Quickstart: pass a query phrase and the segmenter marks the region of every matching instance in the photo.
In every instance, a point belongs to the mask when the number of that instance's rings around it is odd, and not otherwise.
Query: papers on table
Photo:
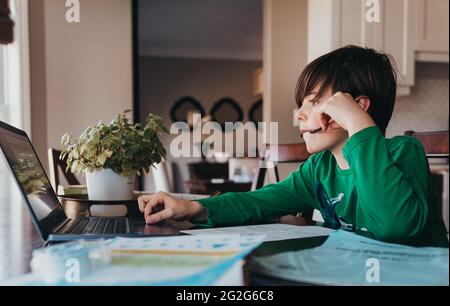
[[[184,236],[161,237],[151,238],[118,238],[114,239],[109,242],[109,247],[114,254],[131,254],[135,253],[144,254],[162,254],[175,255],[187,253],[197,255],[220,255],[227,256],[230,254],[234,256],[243,253],[247,254],[252,249],[265,239],[263,235],[254,236],[250,236],[223,234],[218,235]]]
[[[264,236],[216,235],[208,235],[206,236],[186,236],[143,238],[117,238],[107,241],[109,264],[99,269],[95,269],[88,273],[83,273],[80,282],[71,283],[65,280],[66,269],[57,270],[62,273],[62,277],[54,277],[61,280],[50,285],[165,285],[188,286],[201,286],[221,284],[234,285],[243,285],[237,282],[242,278],[242,269],[240,272],[238,267],[242,265],[242,259],[264,241]],[[47,284],[37,275],[28,275],[21,279],[11,283],[17,285],[40,285]],[[65,254],[62,256],[53,258],[61,258],[61,262],[53,261],[49,264],[49,271],[55,273],[56,269],[51,268],[52,263],[57,267],[65,267],[65,259],[72,254]],[[88,267],[91,265],[87,264],[82,267]]]
[[[334,230],[318,226],[300,226],[284,224],[265,224],[263,225],[242,226],[234,227],[229,227],[205,229],[189,230],[181,231],[184,233],[195,235],[206,235],[229,234],[235,234],[248,236],[261,235],[266,236],[265,241],[274,241],[292,239],[327,236]]]
[[[212,285],[224,274],[263,241],[263,236],[246,237],[237,235],[215,235],[213,236],[187,236],[160,238],[150,238],[134,239],[118,238],[111,242],[110,247],[113,257],[111,267],[94,275],[86,280],[86,284],[99,284],[104,285],[116,283],[138,285]]]
[[[331,234],[325,243],[319,247],[307,250],[283,253],[271,256],[255,258],[252,263],[251,269],[256,269],[260,273],[276,277],[305,283],[335,285],[449,285],[449,250],[445,248],[416,248],[402,245],[385,243],[341,230]]]

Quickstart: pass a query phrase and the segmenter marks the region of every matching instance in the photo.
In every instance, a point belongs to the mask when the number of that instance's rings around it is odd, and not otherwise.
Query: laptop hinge
[[[62,221],[63,222],[58,225],[57,225],[53,228],[52,228],[50,232],[52,233],[56,233],[62,228],[69,222],[72,220],[68,218],[67,218],[66,219]]]

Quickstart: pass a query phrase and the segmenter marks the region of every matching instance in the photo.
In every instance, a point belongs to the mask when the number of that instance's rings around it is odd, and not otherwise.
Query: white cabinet
[[[416,58],[418,61],[449,62],[449,0],[415,0],[417,5],[416,16],[416,27],[415,40]]]
[[[398,95],[406,95],[410,93],[410,89],[414,84],[415,62],[414,46],[415,42],[414,27],[415,7],[415,0],[379,0],[379,22],[369,22],[366,17],[367,12],[370,7],[365,6],[375,1],[357,0],[308,0],[308,61],[312,60],[317,57],[334,49],[350,44],[368,47],[391,54],[396,62],[398,71]]]

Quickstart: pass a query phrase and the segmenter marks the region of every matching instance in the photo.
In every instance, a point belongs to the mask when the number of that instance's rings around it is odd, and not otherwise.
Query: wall
[[[206,59],[193,59],[150,57],[141,57],[140,67],[141,75],[141,123],[150,112],[161,116],[165,119],[168,126],[172,123],[170,119],[170,110],[175,101],[184,96],[192,96],[201,102],[207,115],[211,109],[214,103],[223,97],[229,96],[239,102],[244,113],[244,122],[248,119],[247,113],[253,103],[260,98],[253,96],[253,71],[261,66],[261,61],[249,61]],[[184,182],[189,177],[187,163],[198,161],[198,159],[190,158],[179,158],[174,169],[174,178],[176,190],[180,192],[185,192]],[[153,183],[151,178],[147,178],[145,182],[146,190],[153,190]],[[163,139],[165,146],[169,151],[170,141],[176,136],[168,136]],[[173,159],[169,154],[168,161],[172,163]]]
[[[278,143],[297,143],[301,141],[297,127],[293,127],[293,111],[296,107],[295,102],[295,90],[298,79],[307,62],[307,0],[264,0],[263,36],[264,102],[264,122],[278,122],[279,138]],[[295,164],[284,164],[279,166],[280,177],[285,177],[299,166]]]
[[[285,0],[281,1],[271,0],[264,0],[264,7],[263,35],[264,89],[264,122],[278,122],[279,126],[279,143],[295,143],[301,141],[297,128],[293,126],[293,111],[296,107],[295,102],[295,87],[301,72],[307,63],[307,51],[306,47],[307,35],[307,0]]]
[[[66,9],[64,0],[32,0],[30,5],[31,68],[32,95],[32,129],[33,139],[40,157],[47,166],[46,151],[48,147],[59,148],[59,140],[66,131],[78,136],[87,126],[96,124],[100,120],[109,122],[116,113],[132,108],[132,31],[131,0],[80,0],[81,22],[69,24],[65,19]]]
[[[141,56],[154,56],[188,58],[207,58],[245,60],[262,60],[262,14],[263,0],[222,0],[218,1],[204,0],[139,0],[139,32],[140,52]]]
[[[416,63],[416,83],[411,92],[411,95],[400,98],[396,101],[394,112],[386,133],[388,137],[396,135],[403,135],[406,130],[423,131],[431,131],[448,130],[449,126],[449,64],[431,63]]]

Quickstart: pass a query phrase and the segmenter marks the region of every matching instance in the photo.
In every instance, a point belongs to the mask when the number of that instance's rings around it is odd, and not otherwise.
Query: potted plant
[[[61,158],[67,158],[68,169],[74,173],[85,173],[89,200],[127,200],[132,198],[136,174],[140,176],[149,173],[151,167],[160,163],[167,153],[159,138],[162,133],[168,133],[168,129],[164,126],[162,118],[152,114],[148,116],[145,125],[142,130],[140,124],[132,124],[127,117],[129,110],[116,116],[109,125],[99,122],[96,126],[87,128],[78,139],[74,139],[70,134],[65,134],[62,138],[61,143],[63,147]]]

